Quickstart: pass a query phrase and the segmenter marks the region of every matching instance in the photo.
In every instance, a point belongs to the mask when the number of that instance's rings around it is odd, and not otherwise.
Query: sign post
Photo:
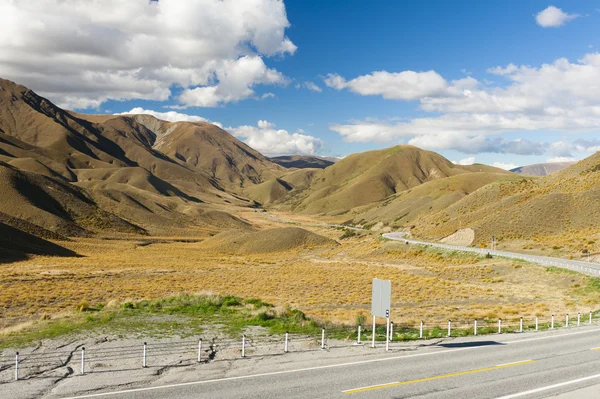
[[[386,350],[389,350],[389,329],[391,301],[391,280],[381,280],[376,278],[372,280],[372,305],[373,327],[372,347],[375,347],[376,317],[386,317]]]

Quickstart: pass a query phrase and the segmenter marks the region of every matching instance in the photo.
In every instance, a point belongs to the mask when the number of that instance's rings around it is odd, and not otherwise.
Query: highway
[[[600,276],[600,264],[592,262],[588,262],[541,256],[532,255],[503,251],[493,250],[485,248],[481,248],[451,245],[440,243],[428,242],[409,239],[405,237],[406,233],[402,232],[395,232],[382,234],[382,237],[392,240],[408,242],[409,244],[429,246],[449,250],[475,253],[483,255],[488,254],[495,256],[522,260],[546,266],[551,266],[568,269],[592,276]]]
[[[547,398],[551,397],[589,399],[600,398],[600,327],[593,326],[532,333],[492,335],[451,340],[409,351],[396,350],[381,357],[365,359],[356,356],[337,363],[295,369],[292,361],[284,369],[273,372],[261,372],[259,362],[251,374],[228,376],[224,378],[161,386],[157,385],[109,393],[96,393],[76,398],[151,398],[264,398],[373,398],[480,399]]]

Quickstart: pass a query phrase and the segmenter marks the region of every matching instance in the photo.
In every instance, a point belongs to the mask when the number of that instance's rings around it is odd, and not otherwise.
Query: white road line
[[[558,388],[575,384],[586,381],[600,378],[600,374],[594,375],[578,379],[560,383],[552,385],[531,390],[514,394],[509,395],[497,398],[498,399],[509,399],[518,398],[529,395],[550,390]]]
[[[437,354],[444,354],[462,351],[481,349],[491,347],[486,345],[434,351],[434,352],[398,356],[344,363],[289,370],[255,374],[232,377],[175,384],[125,390],[68,397],[63,399],[78,399],[111,396],[130,393],[148,391],[188,386],[214,383],[253,378],[301,372],[342,367],[396,360],[436,355]],[[600,329],[589,330],[565,334],[560,334],[542,337],[503,342],[498,343],[509,344],[556,338],[573,335],[596,332],[600,331]]]

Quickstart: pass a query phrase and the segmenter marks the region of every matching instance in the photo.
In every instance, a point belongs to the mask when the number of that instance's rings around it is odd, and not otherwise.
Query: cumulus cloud
[[[127,112],[113,114],[116,115],[127,115],[144,114],[153,116],[158,119],[170,122],[206,122],[214,124],[222,128],[222,125],[218,122],[211,121],[205,118],[200,116],[181,113],[175,111],[161,112],[152,110],[148,110],[140,107],[136,107]]]
[[[589,152],[596,147],[589,143],[571,144],[565,149],[558,143],[551,145],[524,139],[505,141],[500,136],[507,132],[523,133],[540,131],[561,132],[573,134],[600,131],[600,91],[593,88],[600,88],[600,54],[590,53],[574,63],[562,58],[538,67],[510,65],[488,69],[489,73],[503,77],[509,83],[504,85],[487,83],[483,84],[471,77],[439,84],[439,89],[419,97],[384,94],[378,82],[369,90],[362,90],[361,94],[370,93],[400,100],[417,100],[421,110],[436,115],[395,121],[380,121],[368,119],[341,124],[332,124],[330,129],[342,135],[346,141],[387,143],[402,140],[418,146],[435,150],[454,149],[464,153],[491,152],[524,155],[541,155],[549,151],[555,156],[570,156],[570,151]],[[341,88],[347,87],[355,79],[348,81],[338,75],[328,75],[326,82],[330,87]],[[375,73],[367,76],[379,76]]]
[[[475,162],[475,157],[469,157],[458,161],[451,161],[455,164],[460,165],[473,165]]]
[[[296,47],[284,32],[289,26],[284,3],[280,1],[258,0],[240,2],[213,0],[163,0],[159,2],[106,0],[100,1],[76,0],[69,1],[55,0],[0,1],[0,76],[28,86],[63,106],[75,108],[96,107],[108,99],[120,100],[141,99],[162,101],[170,98],[173,85],[183,86],[182,105],[212,106],[255,96],[252,87],[258,84],[282,84],[285,79],[280,73],[265,66],[263,58],[295,53]]]
[[[574,162],[575,160],[575,158],[569,157],[552,157],[547,159],[547,162],[550,163]]]
[[[322,91],[321,87],[320,87],[313,82],[311,81],[305,81],[303,85],[306,89],[317,92],[322,92]]]
[[[550,27],[559,27],[563,25],[567,22],[574,19],[575,19],[581,16],[577,14],[569,14],[554,6],[550,6],[545,9],[539,12],[535,17],[537,24],[545,28]]]
[[[179,97],[179,102],[184,106],[207,107],[214,107],[224,103],[234,102],[254,96],[254,91],[252,87],[257,84],[287,84],[288,80],[280,73],[276,70],[267,68],[262,58],[258,56],[245,56],[235,60],[228,60],[217,63],[221,65],[214,68],[214,73],[218,83],[214,85],[192,88],[184,90]]]
[[[511,170],[516,168],[519,166],[511,163],[498,162],[494,162],[492,165],[492,166],[503,169],[507,170]]]
[[[266,155],[301,154],[314,154],[322,147],[323,143],[320,139],[298,132],[290,133],[286,130],[276,129],[274,124],[265,120],[259,120],[256,126],[249,126],[229,127],[225,129],[235,136],[241,139],[251,147]]]
[[[329,74],[325,77],[324,81],[327,86],[338,90],[347,89],[353,92],[363,95],[380,95],[384,98],[391,99],[412,100],[427,96],[436,95],[443,92],[447,87],[447,83],[444,78],[434,71],[421,72],[409,71],[405,71],[397,73],[392,73],[385,71],[377,71],[370,74],[361,76],[348,81],[339,75],[335,74]]]

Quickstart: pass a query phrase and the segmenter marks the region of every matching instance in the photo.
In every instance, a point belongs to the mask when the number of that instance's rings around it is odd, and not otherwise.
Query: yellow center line
[[[597,348],[593,348],[590,350],[600,351],[600,347],[595,347]]]
[[[511,367],[533,363],[535,360],[526,360],[517,362],[500,365],[478,369],[471,370],[452,373],[436,376],[419,379],[389,383],[365,387],[343,391],[346,394],[351,394],[365,392],[374,390],[406,385],[423,382],[448,378],[490,371]]]

